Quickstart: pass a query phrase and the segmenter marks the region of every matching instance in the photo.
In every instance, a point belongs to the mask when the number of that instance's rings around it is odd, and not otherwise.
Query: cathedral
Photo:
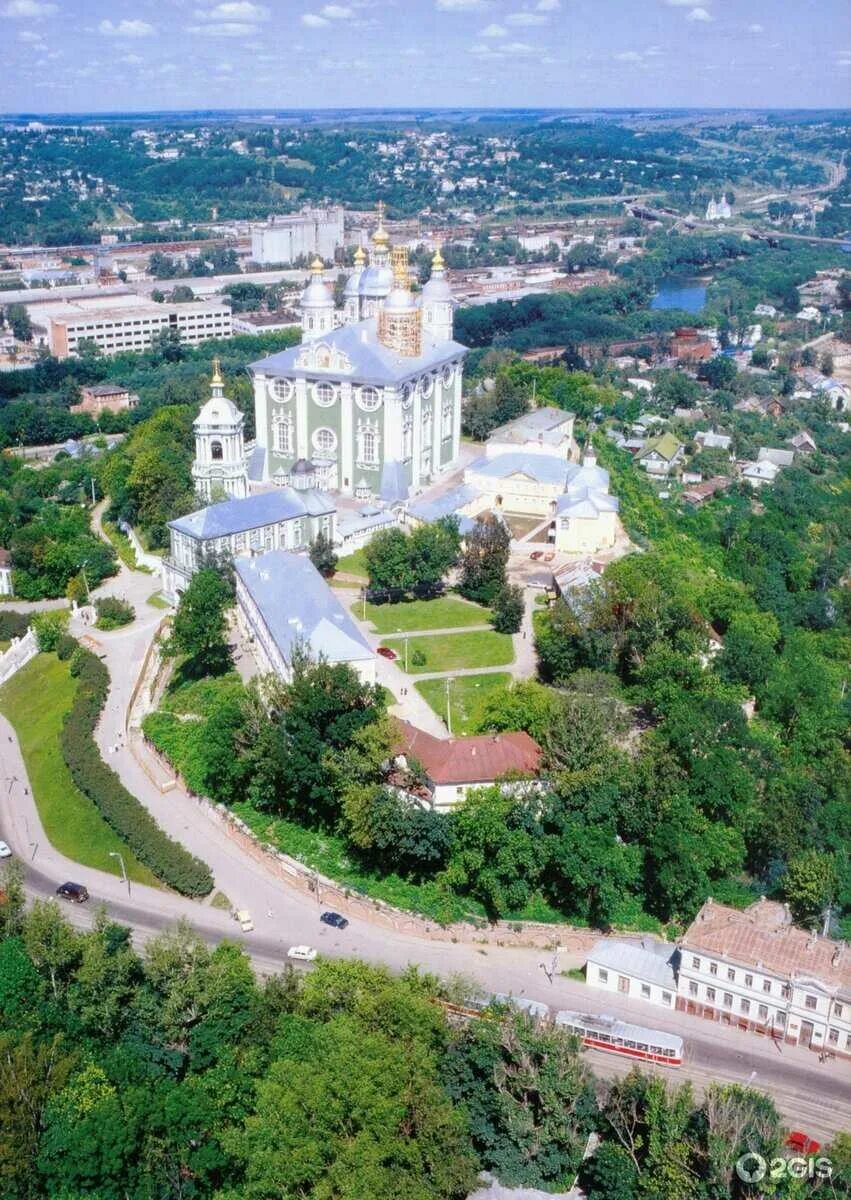
[[[345,287],[342,310],[337,309],[320,260],[315,260],[301,300],[302,344],[253,363],[256,443],[247,460],[247,475],[253,486],[306,487],[392,504],[402,503],[458,464],[463,362],[467,350],[452,339],[453,301],[439,249],[433,258],[431,278],[419,294],[411,290],[406,247],[391,247],[381,208],[368,262],[361,248],[355,254],[355,267]]]

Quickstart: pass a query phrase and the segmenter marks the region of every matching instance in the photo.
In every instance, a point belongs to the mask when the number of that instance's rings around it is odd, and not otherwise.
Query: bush
[[[56,650],[61,636],[65,633],[69,618],[69,610],[61,609],[34,613],[31,622],[36,634],[39,650],[43,652],[50,652]]]
[[[132,605],[116,597],[108,596],[97,600],[95,606],[97,613],[96,627],[101,630],[108,631],[127,625],[135,619],[135,611]]]
[[[524,602],[522,589],[518,586],[506,583],[496,595],[493,606],[493,626],[496,631],[509,634],[515,634],[520,630],[524,611]]]
[[[2,610],[0,614],[0,641],[10,641],[16,637],[22,637],[27,631],[31,622],[31,615],[14,610]]]
[[[93,734],[108,694],[109,676],[106,667],[93,653],[78,645],[72,656],[70,670],[79,681],[74,701],[64,720],[61,739],[63,757],[76,784],[95,804],[107,822],[127,843],[137,858],[147,866],[166,884],[184,895],[203,896],[212,891],[213,879],[208,867],[162,831],[142,804],[132,796],[102,759]]]
[[[56,650],[57,657],[62,661],[69,660],[78,648],[78,644],[75,638],[67,633],[64,633],[59,636],[57,643]]]

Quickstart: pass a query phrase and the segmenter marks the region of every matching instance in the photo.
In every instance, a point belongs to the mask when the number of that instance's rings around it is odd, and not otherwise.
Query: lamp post
[[[120,864],[122,881],[126,883],[128,892],[128,898],[131,894],[130,881],[126,871],[123,857],[120,852],[109,852],[109,856],[118,859]]]
[[[445,681],[446,711],[446,718],[447,728],[450,735],[452,734],[451,709],[451,687],[452,677],[448,676]]]

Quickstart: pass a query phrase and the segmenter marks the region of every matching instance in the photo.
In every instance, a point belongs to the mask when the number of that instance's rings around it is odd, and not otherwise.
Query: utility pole
[[[452,735],[451,710],[451,704],[450,693],[451,677],[447,677],[445,681],[446,709],[446,721],[449,734]]]
[[[92,504],[94,506],[96,505],[96,501],[95,482],[93,477],[90,477]]]
[[[405,672],[408,673],[408,635],[405,635],[404,642],[404,654]]]
[[[124,861],[122,854],[116,851],[117,852],[109,852],[109,856],[118,859],[120,864],[122,881],[126,883],[128,892],[128,898],[131,894],[130,882],[126,872]]]

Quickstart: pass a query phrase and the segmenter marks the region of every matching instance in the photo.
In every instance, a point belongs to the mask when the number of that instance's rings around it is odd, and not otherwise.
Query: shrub
[[[75,638],[67,633],[62,633],[58,639],[56,649],[57,657],[63,661],[70,659],[77,649],[78,644]]]
[[[14,610],[2,610],[0,614],[0,641],[11,641],[12,638],[21,637],[27,632],[31,622],[31,614],[21,612]]]
[[[107,631],[115,629],[131,623],[135,618],[135,611],[132,605],[116,597],[109,596],[97,599],[95,606],[97,613],[96,627],[101,630]]]
[[[34,613],[31,622],[36,634],[39,650],[43,652],[56,651],[60,637],[65,633],[69,618],[68,610],[61,609],[49,611]]]
[[[127,843],[137,858],[152,870],[164,883],[185,895],[194,896],[207,895],[213,888],[213,879],[208,867],[162,831],[142,804],[128,792],[115,774],[103,761],[93,735],[108,694],[109,676],[107,669],[97,656],[78,645],[71,659],[70,668],[78,683],[75,699],[64,720],[61,739],[63,757],[76,784],[95,804],[107,822]]]

